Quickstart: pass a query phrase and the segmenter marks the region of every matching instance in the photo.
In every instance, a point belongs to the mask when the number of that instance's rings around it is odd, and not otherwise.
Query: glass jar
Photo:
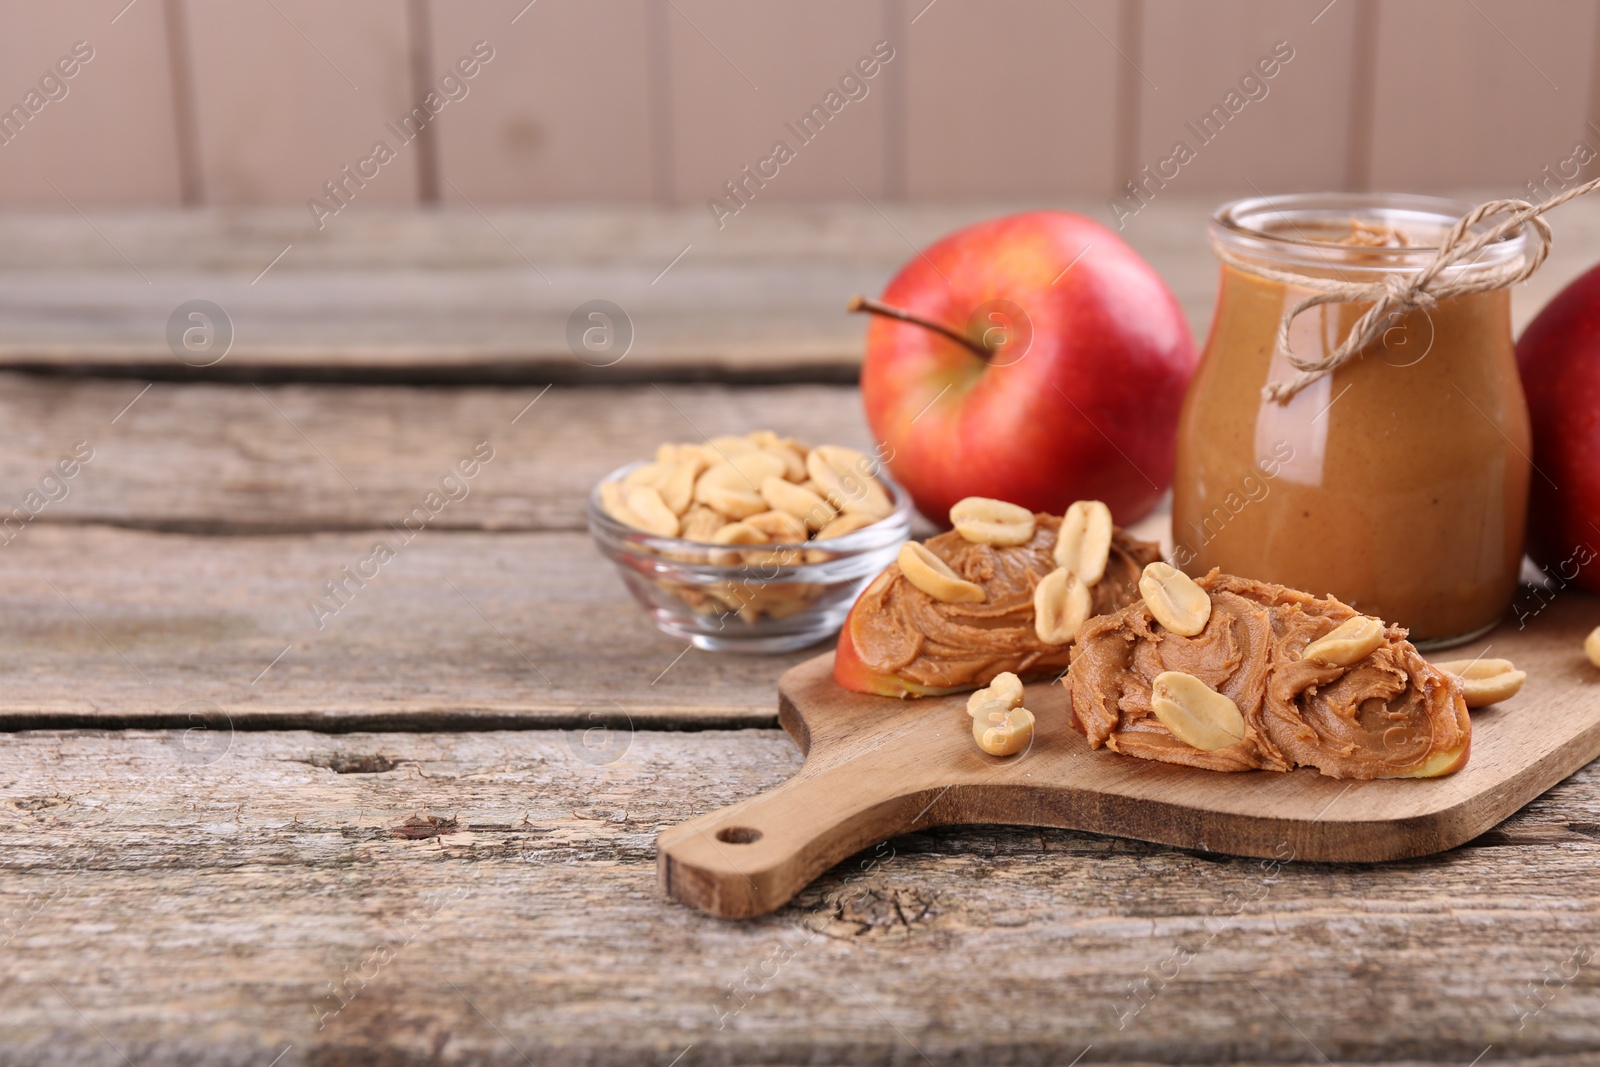
[[[1194,576],[1211,569],[1337,597],[1359,610],[1408,628],[1419,646],[1442,647],[1478,636],[1493,626],[1514,596],[1521,563],[1531,450],[1529,419],[1514,357],[1508,289],[1444,299],[1430,309],[1394,315],[1380,341],[1282,403],[1262,399],[1262,386],[1291,378],[1296,371],[1274,340],[1284,312],[1314,291],[1254,274],[1250,268],[1364,284],[1418,271],[1434,258],[1439,239],[1472,205],[1429,197],[1338,193],[1248,199],[1225,205],[1214,214],[1209,233],[1223,266],[1211,333],[1182,411],[1178,434],[1173,511],[1174,563]],[[1291,324],[1290,345],[1301,360],[1323,359],[1337,347],[1370,304],[1329,303],[1306,310]],[[1448,278],[1503,265],[1524,254],[1520,232],[1486,246],[1476,260],[1444,274]]]

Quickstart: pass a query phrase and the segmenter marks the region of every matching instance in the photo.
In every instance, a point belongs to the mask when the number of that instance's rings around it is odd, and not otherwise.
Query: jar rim
[[[1256,196],[1224,203],[1212,215],[1209,229],[1213,242],[1266,263],[1388,273],[1423,269],[1438,256],[1438,238],[1476,205],[1464,201],[1416,194],[1333,192]],[[1310,228],[1326,229],[1350,223],[1384,226],[1407,232],[1432,234],[1432,239],[1422,244],[1391,246],[1340,244],[1330,240],[1316,240],[1305,231]],[[1502,265],[1522,255],[1527,241],[1523,229],[1487,244],[1471,262],[1451,268],[1451,272],[1473,272]],[[1487,231],[1494,223],[1482,221],[1472,232]]]

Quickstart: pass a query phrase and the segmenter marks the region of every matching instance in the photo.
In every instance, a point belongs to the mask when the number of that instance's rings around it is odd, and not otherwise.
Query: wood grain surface
[[[300,210],[167,213],[0,215],[0,367],[187,380],[198,378],[545,384],[553,380],[604,384],[662,380],[854,381],[861,357],[865,322],[841,310],[852,293],[875,293],[926,243],[978,220],[1016,210],[1057,206],[1110,223],[1104,199],[1034,198],[1025,201],[924,204],[754,205],[720,231],[705,210],[573,207],[555,211],[459,207],[421,214],[371,209],[339,216],[318,232]],[[1198,343],[1205,338],[1215,297],[1216,266],[1204,236],[1206,219],[1223,197],[1175,189],[1151,202],[1118,233],[1161,273],[1180,301]],[[1551,217],[1557,235],[1552,257],[1534,278],[1513,292],[1513,316],[1519,329],[1551,296],[1590,265],[1600,233],[1600,198],[1566,204]],[[220,362],[198,369],[177,360],[167,340],[167,322],[180,305],[198,298],[218,304],[233,324],[233,346]],[[635,343],[624,359],[606,367],[577,358],[567,339],[567,319],[583,302],[606,298],[628,313]],[[1463,192],[1468,200],[1509,194],[1504,188]]]
[[[660,882],[667,895],[715,915],[741,919],[778,908],[818,874],[873,841],[932,826],[987,822],[1082,829],[1210,852],[1267,859],[1377,862],[1440,852],[1478,836],[1600,754],[1600,673],[1582,653],[1583,639],[1600,619],[1600,605],[1591,598],[1573,598],[1536,615],[1526,626],[1505,625],[1462,653],[1470,657],[1491,650],[1527,671],[1530,680],[1514,698],[1473,714],[1471,758],[1464,770],[1433,780],[1341,781],[1310,770],[1232,774],[1161,764],[1092,748],[1070,722],[1070,700],[1062,685],[1047,680],[1029,685],[1025,702],[1038,721],[1032,740],[1024,752],[1005,758],[984,755],[972,741],[965,695],[907,700],[849,692],[833,681],[831,652],[791,668],[781,680],[781,722],[808,758],[799,773],[778,788],[665,831],[658,842]]]
[[[632,386],[609,390],[544,386],[431,390],[402,387],[229,385],[51,378],[0,373],[0,513],[21,504],[26,493],[80,440],[94,448],[94,458],[38,516],[35,523],[92,523],[222,535],[386,529],[404,518],[480,442],[488,441],[495,454],[470,483],[468,495],[439,512],[430,530],[583,531],[585,498],[595,483],[618,466],[651,456],[658,443],[770,427],[810,442],[867,447],[870,441],[857,391],[849,387]]]
[[[10,653],[0,661],[0,729],[53,723],[122,725],[184,723],[192,713],[227,716],[240,727],[300,726],[326,730],[464,728],[522,725],[772,725],[777,717],[776,681],[783,669],[811,653],[759,657],[705,653],[658,632],[584,534],[421,533],[407,545],[390,532],[258,537],[202,537],[89,527],[28,527],[0,552],[0,580],[7,592],[0,635]],[[396,555],[362,586],[347,585],[343,601],[326,594],[325,582],[340,581],[386,537]],[[314,599],[339,611],[319,614],[310,607]]]
[[[1600,897],[1591,878],[1600,824],[1600,774],[1586,769],[1490,835],[1439,857],[1372,866],[1232,860],[1069,831],[980,828],[921,832],[864,849],[776,914],[746,923],[719,922],[664,899],[655,888],[651,839],[660,828],[778,784],[800,765],[792,743],[776,731],[639,733],[597,739],[551,731],[458,734],[132,733],[35,732],[10,737],[0,787],[0,978],[7,993],[0,1034],[6,1062],[46,1064],[238,1063],[243,1064],[419,1063],[748,1064],[839,1063],[1032,1064],[1097,1063],[1211,1062],[1586,1063],[1600,1048],[1600,991],[1582,960],[1600,938]]]
[[[0,376],[0,522],[81,439],[96,451],[57,498],[0,543],[0,744],[0,1064],[586,1063],[590,1064],[1214,1062],[1586,1063],[1600,1053],[1600,996],[1588,963],[1600,934],[1600,895],[1594,888],[1600,776],[1587,768],[1475,842],[1435,857],[1371,866],[1231,860],[1071,831],[991,828],[922,831],[872,846],[831,870],[778,913],[738,925],[708,918],[659,895],[652,840],[663,829],[779,785],[801,765],[793,744],[771,726],[780,671],[805,657],[728,657],[686,650],[650,627],[581,531],[582,495],[597,476],[666,439],[769,425],[817,440],[865,440],[854,390],[789,382],[854,376],[862,324],[836,313],[839,291],[875,288],[922,242],[995,207],[763,209],[707,239],[700,211],[352,213],[314,235],[299,212],[0,217],[0,364],[46,372]],[[1125,233],[1170,279],[1198,330],[1208,321],[1215,269],[1198,235],[1211,197],[1169,198],[1142,212]],[[479,439],[493,442],[496,459],[319,630],[307,603],[401,519]],[[640,326],[638,349],[616,368],[576,366],[563,338],[571,308],[599,296],[623,302]],[[167,350],[164,324],[181,301],[217,299],[235,318],[238,345],[217,368],[191,372]],[[1519,321],[1585,263],[1600,217],[1571,205],[1550,266],[1516,295]],[[1559,592],[1531,626],[1593,614],[1595,600]],[[646,385],[661,376],[781,380],[783,388]],[[272,378],[381,378],[384,386],[264,384]],[[605,387],[539,391],[560,376]],[[166,380],[206,373],[238,384]]]
[[[693,652],[654,629],[584,532],[586,493],[611,468],[651,454],[656,443],[770,426],[817,443],[867,444],[857,393],[846,387],[735,388],[687,386],[538,390],[206,385],[36,378],[9,374],[0,384],[0,518],[21,506],[78,441],[89,441],[95,454],[33,520],[0,531],[0,573],[9,595],[0,626],[19,653],[0,664],[0,724],[181,722],[190,701],[210,700],[238,722],[328,728],[591,721],[771,725],[776,721],[776,679],[803,656],[756,657]],[[495,449],[460,499],[449,502],[408,542],[395,531],[482,440]],[[382,540],[397,556],[364,585],[344,577]],[[325,593],[328,581],[343,583],[347,605]],[[331,616],[312,609],[313,600],[340,609]]]

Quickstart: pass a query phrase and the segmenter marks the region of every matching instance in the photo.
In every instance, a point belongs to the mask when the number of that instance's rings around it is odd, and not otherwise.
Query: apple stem
[[[902,309],[878,302],[857,293],[847,302],[847,312],[865,312],[914,324],[942,335],[965,347],[987,363],[993,354],[982,344],[947,326],[917,316]]]

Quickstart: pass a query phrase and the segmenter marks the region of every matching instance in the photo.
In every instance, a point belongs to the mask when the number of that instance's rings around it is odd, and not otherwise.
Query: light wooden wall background
[[[0,152],[0,208],[304,205],[345,164],[353,164],[475,40],[489,41],[496,56],[424,136],[358,194],[361,203],[392,206],[467,200],[477,206],[583,201],[700,204],[772,145],[876,41],[890,41],[896,58],[759,196],[770,200],[1027,198],[1109,194],[1157,159],[1279,39],[1293,46],[1296,57],[1176,180],[1186,192],[1353,188],[1517,190],[1570,157],[1578,141],[1600,150],[1600,5],[1584,0],[925,0],[217,0],[0,0],[0,105],[14,104],[74,41],[88,40],[96,58]]]

